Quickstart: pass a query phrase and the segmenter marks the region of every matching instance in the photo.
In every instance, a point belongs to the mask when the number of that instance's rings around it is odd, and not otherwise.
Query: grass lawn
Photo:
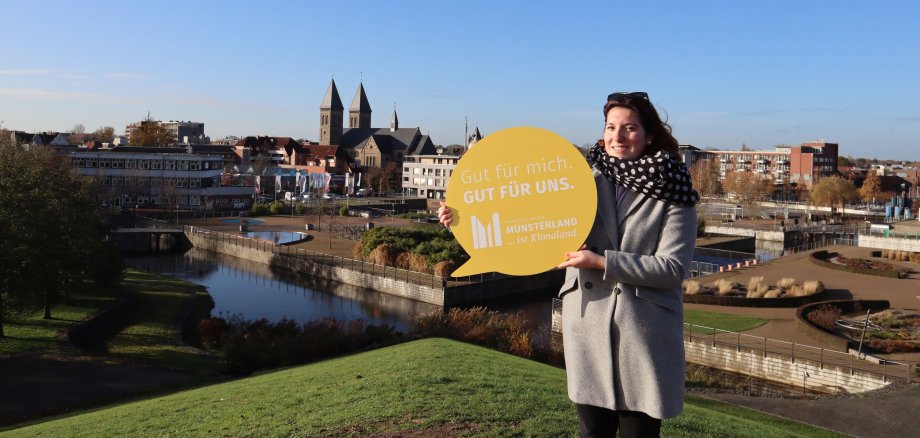
[[[116,299],[114,290],[94,290],[86,293],[72,293],[67,303],[60,304],[52,307],[52,319],[47,320],[43,319],[44,310],[38,310],[14,316],[8,319],[4,319],[3,324],[5,337],[0,338],[0,355],[38,349],[57,349],[64,348],[69,344],[65,338],[57,336],[60,332],[85,319],[88,315],[112,305]]]
[[[130,269],[125,273],[122,285],[136,292],[136,309],[128,325],[109,341],[109,354],[114,357],[149,365],[186,369],[208,373],[219,372],[220,359],[211,355],[204,354],[199,350],[189,347],[181,340],[181,327],[178,320],[188,306],[194,305],[203,306],[208,300],[207,290],[199,285],[178,279]]]
[[[565,370],[475,346],[444,339],[426,339],[164,396],[56,419],[4,432],[8,436],[285,436],[358,437],[375,435],[390,436],[576,436],[577,430],[575,411],[565,392]],[[697,398],[688,398],[684,415],[664,422],[663,436],[716,437],[839,436],[824,430],[736,407]]]
[[[768,320],[754,317],[721,313],[684,309],[684,316],[685,323],[728,331],[738,332],[750,330],[761,326],[769,322]]]
[[[109,358],[125,360],[136,363],[197,371],[208,374],[220,371],[220,359],[186,346],[181,340],[181,328],[178,321],[185,308],[194,301],[196,308],[194,312],[207,314],[210,308],[207,291],[199,285],[173,278],[130,269],[125,272],[121,285],[136,294],[135,309],[126,327],[109,340]],[[64,351],[72,348],[71,344],[58,334],[70,326],[83,320],[89,315],[112,305],[115,301],[115,291],[98,290],[91,293],[72,294],[69,302],[52,307],[52,320],[42,320],[43,311],[39,310],[3,322],[6,337],[0,339],[0,355],[30,350]]]

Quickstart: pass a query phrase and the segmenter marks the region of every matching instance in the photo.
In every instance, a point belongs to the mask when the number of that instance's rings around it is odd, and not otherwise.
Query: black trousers
[[[661,420],[653,418],[642,412],[626,411],[615,411],[595,406],[576,404],[576,408],[579,420],[579,430],[581,438],[608,437],[615,437],[618,430],[621,438],[634,438],[659,437],[661,424]]]

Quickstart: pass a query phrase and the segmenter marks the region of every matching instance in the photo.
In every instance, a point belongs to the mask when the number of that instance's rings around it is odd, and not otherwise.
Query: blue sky
[[[667,115],[679,142],[705,148],[738,149],[742,143],[759,150],[818,139],[841,143],[841,155],[920,161],[920,7],[917,2],[781,1],[762,2],[656,1],[556,2],[526,1],[390,1],[386,2],[330,1],[163,1],[153,2],[0,0],[0,120],[5,128],[25,130],[68,130],[80,122],[90,131],[107,124],[122,132],[126,123],[144,118],[148,111],[157,119],[202,121],[212,139],[230,135],[274,135],[318,139],[319,105],[332,75],[347,108],[362,77],[373,111],[373,126],[387,126],[395,103],[402,128],[418,126],[438,144],[462,143],[465,116],[486,135],[502,128],[529,124],[555,131],[577,144],[591,143],[601,136],[603,100],[612,91],[646,90],[661,112]]]

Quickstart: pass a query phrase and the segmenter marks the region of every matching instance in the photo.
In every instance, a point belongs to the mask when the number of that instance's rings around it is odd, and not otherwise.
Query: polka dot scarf
[[[599,142],[589,153],[589,162],[601,171],[605,177],[615,184],[664,202],[686,206],[694,206],[699,200],[699,193],[693,189],[690,175],[685,165],[670,154],[662,151],[650,156],[646,155],[634,160],[624,160],[608,155]]]

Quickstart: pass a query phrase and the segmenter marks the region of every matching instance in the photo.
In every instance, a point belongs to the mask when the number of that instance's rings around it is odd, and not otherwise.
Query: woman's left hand
[[[561,269],[572,267],[582,269],[592,269],[605,270],[606,261],[604,257],[586,249],[587,245],[582,245],[577,252],[565,252],[566,261],[558,265],[556,268]]]

